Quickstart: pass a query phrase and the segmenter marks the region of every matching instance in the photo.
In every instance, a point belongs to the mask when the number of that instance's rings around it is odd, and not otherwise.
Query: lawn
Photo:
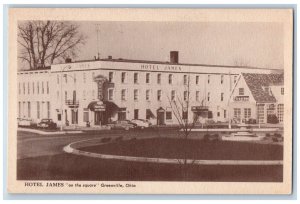
[[[180,165],[172,164],[160,164],[150,163],[130,162],[115,160],[105,160],[69,154],[57,154],[59,155],[34,157],[34,158],[19,159],[17,163],[17,180],[78,180],[111,181],[183,181],[214,181],[219,182],[224,181],[241,182],[245,181],[250,182],[282,182],[283,169],[282,165],[266,166],[234,166],[208,165],[200,166],[196,165],[190,166],[186,172],[186,176],[184,180],[180,169]]]
[[[216,141],[210,141],[190,139],[189,140],[170,138],[150,138],[148,139],[128,140],[104,144],[105,145],[98,145],[80,148],[80,150],[104,154],[136,156],[156,158],[173,158],[180,159],[184,158],[185,153],[188,159],[219,160],[283,160],[283,146],[271,144],[262,144],[246,142]]]

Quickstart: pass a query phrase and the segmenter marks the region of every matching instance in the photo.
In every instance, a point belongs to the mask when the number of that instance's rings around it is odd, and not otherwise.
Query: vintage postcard
[[[8,192],[13,193],[154,194],[290,194],[292,190],[292,133],[293,9],[121,9],[11,8],[9,12],[9,93],[8,176]]]

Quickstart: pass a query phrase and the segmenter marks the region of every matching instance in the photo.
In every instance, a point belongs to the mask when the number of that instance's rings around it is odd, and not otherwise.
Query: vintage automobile
[[[130,121],[138,126],[137,127],[142,129],[147,128],[151,126],[151,123],[149,121],[142,119],[134,119]]]
[[[33,123],[32,119],[21,118],[17,118],[18,122],[18,126],[21,127],[30,127]]]
[[[40,121],[37,125],[37,127],[51,129],[55,129],[57,128],[57,124],[52,121],[54,120],[50,119],[42,119],[41,122]]]
[[[120,120],[107,124],[107,126],[108,126],[112,129],[123,129],[127,130],[136,128],[137,126],[137,124],[130,122],[132,121],[126,120]]]

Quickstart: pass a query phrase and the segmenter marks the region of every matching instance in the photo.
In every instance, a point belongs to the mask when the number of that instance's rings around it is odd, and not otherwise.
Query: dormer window
[[[265,92],[269,93],[269,87],[264,87]]]

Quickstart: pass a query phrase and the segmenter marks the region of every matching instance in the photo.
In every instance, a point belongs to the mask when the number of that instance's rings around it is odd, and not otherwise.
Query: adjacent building
[[[104,59],[76,62],[67,61],[62,64],[56,64],[42,70],[22,71],[18,72],[19,93],[18,97],[19,105],[19,117],[31,118],[36,121],[42,118],[51,118],[59,124],[84,126],[88,123],[92,126],[99,126],[115,120],[134,119],[148,119],[154,124],[179,124],[174,113],[174,104],[178,108],[177,112],[185,119],[193,120],[194,116],[198,116],[200,122],[211,120],[225,122],[233,115],[239,116],[235,108],[239,105],[245,105],[237,101],[240,95],[236,91],[244,86],[244,94],[248,94],[249,98],[248,102],[251,107],[251,117],[257,117],[255,109],[260,104],[265,104],[264,109],[269,110],[266,105],[275,104],[277,110],[283,108],[283,102],[276,96],[280,97],[280,91],[279,84],[284,82],[269,81],[268,85],[261,83],[264,90],[269,87],[274,97],[269,96],[267,101],[262,101],[252,92],[252,86],[247,83],[250,76],[258,75],[283,74],[282,70],[247,67],[192,64],[179,63],[178,51],[171,51],[169,62],[148,61],[140,60],[114,59],[110,56]],[[265,118],[260,118],[260,122],[267,122]],[[241,109],[240,118],[244,117]],[[236,104],[229,107],[229,103]]]
[[[232,114],[232,118],[238,122],[245,121],[251,119],[255,119],[257,123],[270,123],[278,121],[279,123],[283,123],[284,107],[284,77],[283,73],[279,74],[268,74],[246,73],[242,73],[239,77],[234,87],[230,100],[230,109]]]

